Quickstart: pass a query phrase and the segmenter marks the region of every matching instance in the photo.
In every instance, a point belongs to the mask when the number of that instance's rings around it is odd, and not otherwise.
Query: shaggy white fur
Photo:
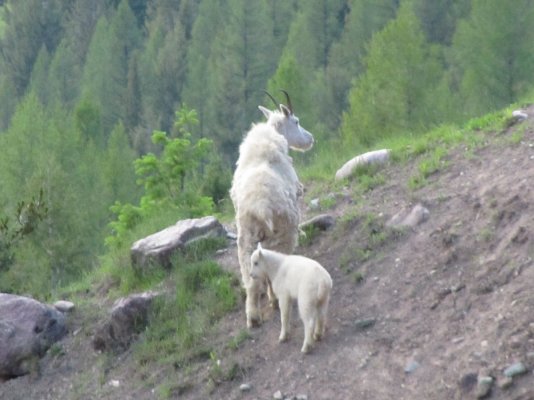
[[[316,261],[306,257],[297,255],[287,255],[274,251],[263,249],[260,243],[251,256],[251,269],[250,274],[253,279],[269,279],[272,285],[272,289],[277,297],[280,305],[281,325],[280,341],[287,340],[290,327],[290,312],[293,299],[298,301],[299,314],[304,325],[304,341],[301,351],[306,354],[312,347],[314,340],[320,340],[323,336],[325,331],[327,312],[332,285],[332,280],[328,272]]]
[[[268,282],[250,279],[250,256],[260,241],[270,248],[290,254],[297,245],[299,216],[298,198],[302,193],[302,188],[288,153],[289,147],[307,151],[313,144],[313,136],[298,124],[298,120],[287,107],[280,105],[280,111],[271,111],[259,106],[261,110],[267,118],[267,122],[253,125],[240,146],[240,153],[230,192],[236,213],[238,254],[243,284],[247,293],[246,305],[247,327],[261,324],[260,296]],[[270,290],[268,294],[272,303],[275,299]]]

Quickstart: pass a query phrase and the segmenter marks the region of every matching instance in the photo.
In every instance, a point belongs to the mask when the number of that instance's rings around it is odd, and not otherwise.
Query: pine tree
[[[261,90],[265,87],[268,77],[274,72],[278,60],[272,58],[274,41],[272,23],[268,9],[263,2],[251,2],[244,0],[231,0],[228,5],[230,14],[222,32],[218,33],[213,43],[208,71],[208,75],[211,80],[207,97],[210,114],[206,116],[207,121],[213,128],[214,139],[217,146],[225,155],[228,161],[232,163],[236,160],[238,148],[243,134],[253,121],[257,119],[257,106],[262,98]]]
[[[397,132],[419,131],[425,126],[430,126],[436,122],[435,105],[435,91],[442,79],[442,70],[426,41],[418,20],[407,4],[400,8],[396,19],[387,24],[382,31],[374,35],[369,47],[369,52],[365,59],[366,73],[356,80],[349,94],[350,106],[347,112],[343,114],[342,130],[345,141],[350,144],[358,143],[369,145],[384,137],[389,136]]]
[[[387,22],[395,17],[398,4],[398,0],[353,0],[350,4],[350,11],[346,18],[346,22],[339,41],[333,43],[326,71],[326,83],[327,99],[326,108],[336,111],[328,114],[331,119],[327,124],[333,132],[339,125],[342,111],[348,108],[348,93],[352,80],[359,76],[365,69],[363,61],[367,51],[367,46],[373,34],[381,30]]]
[[[452,56],[457,66],[461,84],[460,93],[462,100],[461,105],[466,117],[477,115],[505,106],[520,99],[528,90],[534,78],[534,32],[531,28],[534,21],[534,2],[523,0],[512,3],[495,0],[474,0],[469,18],[461,22],[454,37],[452,49]]]

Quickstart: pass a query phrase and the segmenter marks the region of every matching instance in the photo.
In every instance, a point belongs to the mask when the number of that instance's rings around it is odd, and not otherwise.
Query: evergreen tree
[[[46,46],[47,52],[52,53],[59,42],[62,31],[60,22],[64,4],[59,0],[52,0],[45,2],[37,0],[16,1],[10,0],[4,8],[4,31],[0,38],[1,71],[13,82],[18,97],[22,96],[30,80],[30,75],[35,61],[42,46]]]
[[[208,74],[208,61],[210,57],[212,46],[216,36],[220,32],[227,9],[224,5],[225,0],[202,0],[199,6],[198,17],[195,21],[192,29],[190,42],[188,46],[187,55],[187,70],[182,99],[187,106],[196,110],[199,116],[198,136],[203,137],[209,134],[208,130],[204,128],[207,117],[207,100],[211,84],[211,80]]]
[[[329,113],[325,122],[332,132],[340,123],[342,111],[347,109],[348,105],[347,95],[351,85],[352,80],[359,76],[364,70],[363,60],[367,50],[367,46],[373,34],[381,30],[387,22],[395,17],[398,4],[398,0],[354,0],[350,3],[350,11],[346,18],[346,22],[339,41],[333,43],[326,71],[326,99],[325,108],[336,111]]]
[[[262,97],[261,89],[265,87],[268,77],[274,72],[278,60],[273,58],[273,32],[272,21],[265,3],[261,2],[251,2],[244,0],[230,0],[228,6],[230,13],[223,31],[218,34],[213,43],[208,71],[208,75],[212,79],[207,96],[210,113],[207,117],[208,122],[213,128],[214,139],[217,146],[224,154],[228,162],[233,163],[237,158],[238,147],[243,134],[257,117],[257,107]]]
[[[97,102],[101,105],[102,126],[104,132],[110,132],[117,121],[125,119],[126,113],[125,106],[126,102],[129,62],[129,58],[133,56],[140,43],[141,37],[134,14],[129,7],[127,0],[122,0],[109,23],[104,16],[99,19],[89,49],[83,75],[83,89],[82,93],[85,98],[90,98]]]
[[[399,132],[418,131],[437,122],[435,107],[436,90],[442,77],[442,71],[439,63],[427,43],[418,21],[409,6],[406,4],[400,8],[396,19],[387,24],[383,30],[373,36],[365,61],[366,65],[366,73],[356,80],[349,94],[350,106],[347,112],[343,114],[342,131],[346,143],[360,143],[368,146],[378,139]]]
[[[529,89],[534,78],[534,31],[530,28],[534,22],[534,3],[527,0],[521,0],[511,3],[494,0],[474,0],[469,18],[461,22],[453,40],[452,56],[457,66],[461,84],[460,93],[462,100],[461,105],[466,117],[477,115],[505,106],[520,99]]]

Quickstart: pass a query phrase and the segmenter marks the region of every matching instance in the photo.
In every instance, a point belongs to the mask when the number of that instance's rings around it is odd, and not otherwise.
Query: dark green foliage
[[[302,125],[316,136],[316,147],[305,155],[292,155],[302,178],[313,169],[324,176],[339,167],[339,157],[347,157],[392,136],[409,133],[416,141],[418,133],[443,122],[458,123],[526,98],[532,92],[534,64],[534,7],[529,0],[510,2],[494,0],[289,0],[252,1],[238,0],[19,0],[0,1],[0,205],[7,215],[15,215],[17,199],[29,199],[43,187],[49,213],[33,233],[25,238],[23,246],[15,246],[12,268],[0,276],[0,287],[44,294],[94,267],[102,254],[105,229],[112,215],[118,217],[111,225],[124,248],[135,238],[182,218],[222,210],[231,213],[227,194],[239,145],[250,124],[263,119],[257,105],[272,106],[261,90],[266,89],[281,98],[279,89],[289,90]],[[443,163],[438,154],[422,164],[411,185],[421,185]],[[184,128],[174,121],[191,117],[191,111],[174,114],[182,103],[197,111],[199,121]],[[380,184],[380,174],[364,174],[358,177],[362,189]]]
[[[0,272],[7,270],[14,263],[14,247],[27,236],[34,232],[40,222],[45,219],[48,212],[48,209],[44,201],[42,189],[40,190],[39,195],[32,198],[29,202],[21,201],[17,204],[15,214],[15,223],[10,222],[10,219],[6,216],[2,217],[0,214]]]
[[[162,151],[158,154],[150,153],[143,156],[135,161],[135,171],[138,178],[137,182],[144,188],[144,194],[141,198],[139,206],[117,202],[111,209],[117,215],[117,219],[110,223],[113,235],[106,239],[107,243],[115,246],[122,245],[127,233],[139,223],[150,218],[164,210],[173,210],[177,219],[202,216],[212,211],[213,207],[213,201],[210,197],[202,196],[199,190],[200,184],[197,174],[200,166],[211,150],[211,141],[204,138],[192,143],[189,127],[198,123],[195,112],[184,108],[176,113],[175,131],[179,137],[171,138],[165,132],[155,131],[152,136],[154,144],[160,146]]]

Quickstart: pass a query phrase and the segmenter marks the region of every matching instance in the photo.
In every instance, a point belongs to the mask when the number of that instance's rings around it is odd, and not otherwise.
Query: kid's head
[[[264,255],[263,254],[263,250],[261,246],[261,243],[258,243],[258,246],[256,250],[252,253],[251,258],[250,275],[253,279],[257,279],[262,277],[264,274],[264,272],[262,268],[262,263]]]

